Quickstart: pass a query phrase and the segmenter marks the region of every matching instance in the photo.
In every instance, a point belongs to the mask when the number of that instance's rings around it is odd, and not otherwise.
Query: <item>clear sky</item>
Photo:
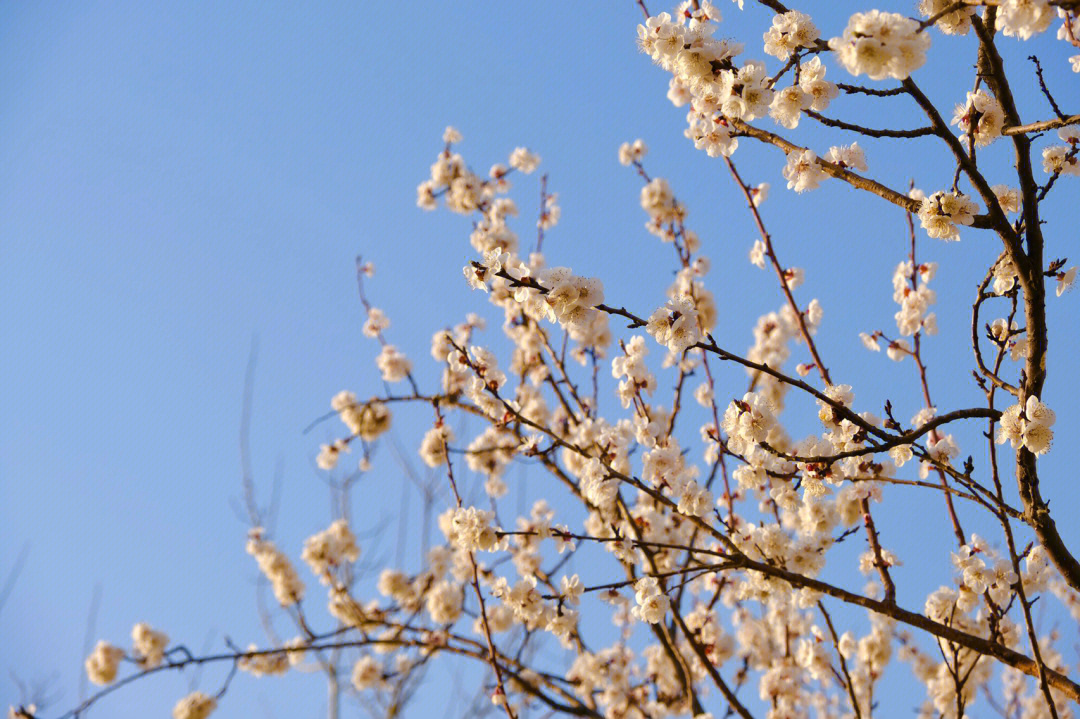
[[[461,266],[472,257],[465,218],[419,212],[414,199],[449,123],[464,132],[463,154],[480,171],[525,144],[540,154],[564,216],[544,244],[550,262],[603,278],[608,298],[645,314],[661,303],[674,266],[669,251],[644,231],[637,176],[616,162],[618,144],[641,136],[652,148],[647,167],[670,180],[714,265],[709,283],[725,313],[717,338],[737,351],[750,346],[756,317],[781,305],[774,281],[746,262],[755,231],[722,166],[683,139],[684,115],[665,99],[668,78],[635,49],[635,27],[642,17],[632,1],[529,3],[2,3],[0,16],[0,577],[7,577],[24,551],[25,563],[0,614],[0,704],[20,699],[8,669],[27,682],[50,680],[53,716],[78,698],[87,617],[97,585],[102,589],[94,636],[126,644],[132,623],[145,620],[196,650],[221,647],[224,633],[240,644],[263,641],[255,610],[254,563],[242,550],[246,527],[231,506],[240,493],[239,431],[245,370],[253,342],[258,345],[250,436],[255,477],[264,496],[280,471],[280,514],[274,536],[295,558],[304,539],[329,521],[327,493],[312,460],[336,426],[302,431],[343,387],[365,396],[382,390],[353,280],[357,253],[377,264],[370,295],[392,318],[391,340],[412,357],[429,388],[437,377],[427,351],[432,332],[475,310],[499,318],[461,279]],[[856,386],[861,409],[877,411],[888,396],[907,418],[919,407],[913,370],[862,350],[857,332],[893,328],[890,277],[906,250],[903,213],[830,180],[816,193],[798,196],[783,189],[781,153],[748,145],[734,156],[747,181],[773,183],[765,215],[785,263],[808,269],[802,298],[819,297],[827,313],[820,340],[834,375]],[[922,240],[920,254],[943,264],[937,281],[942,334],[927,343],[932,388],[941,407],[970,406],[983,400],[971,380],[967,324],[975,285],[1000,250],[989,238],[967,231],[959,244]],[[926,591],[949,581],[943,564],[924,575],[919,556],[941,556],[950,542],[938,496],[897,492],[894,510],[879,520],[886,542],[902,550],[901,600],[919,609]],[[387,449],[357,490],[355,508],[369,561],[393,561],[400,520],[415,529],[419,503]],[[239,677],[221,711],[222,716],[319,716],[321,679],[295,676],[282,681]],[[866,144],[872,174],[894,187],[945,188],[952,173],[932,140]],[[1075,398],[1076,295],[1051,299],[1050,393]],[[955,57],[955,71],[915,74],[936,100],[949,109],[971,85],[972,43],[935,37],[930,60]],[[150,680],[109,700],[96,714],[116,717],[164,715],[187,686],[187,676]],[[1065,197],[1077,198],[1076,178],[1065,178],[1049,219],[1050,257],[1077,252],[1076,230]],[[1053,453],[1044,461],[1045,491],[1058,511],[1077,504],[1074,463]],[[1005,40],[1021,102],[1034,120],[1049,117],[1019,42]],[[724,3],[724,35],[757,38],[770,21],[766,11]],[[1080,96],[1060,43],[1047,50],[1047,80],[1073,112]],[[863,2],[804,2],[827,38],[838,33]],[[518,180],[519,232],[527,243],[539,196],[535,177]],[[898,99],[876,121],[894,127],[915,127],[920,118]],[[1080,412],[1058,400],[1058,443],[1077,436]],[[398,419],[396,436],[410,452],[429,417]],[[800,126],[801,138],[822,148],[855,138]],[[444,705],[422,699],[409,714],[442,716]],[[726,368],[727,388],[741,394],[742,374]],[[973,432],[963,452],[986,456]],[[885,3],[882,8],[911,13],[913,2]],[[1067,538],[1080,545],[1080,529],[1063,522]],[[1008,154],[999,146],[991,159],[1007,169]],[[747,56],[764,57],[752,41]]]

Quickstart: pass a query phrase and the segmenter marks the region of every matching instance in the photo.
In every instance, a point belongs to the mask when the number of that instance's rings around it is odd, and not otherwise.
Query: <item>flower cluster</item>
[[[510,166],[526,174],[530,174],[538,168],[541,161],[541,158],[524,147],[517,147],[512,152],[509,159]]]
[[[165,657],[169,638],[165,633],[153,629],[146,623],[137,623],[132,629],[133,651],[131,658],[142,670],[150,670],[161,665]],[[125,650],[102,640],[97,643],[93,651],[85,661],[85,669],[89,680],[95,684],[102,685],[110,684],[116,679],[120,662],[126,657]]]
[[[182,698],[174,707],[172,713],[174,719],[206,719],[217,707],[217,699],[200,691],[195,691]]]
[[[772,408],[766,399],[759,394],[747,393],[742,400],[732,400],[724,412],[721,425],[728,437],[729,448],[734,452],[741,455],[749,455],[757,445],[769,438],[770,433],[776,424],[776,419]]]
[[[973,6],[964,6],[952,10],[939,17],[934,25],[944,33],[950,35],[965,35],[971,28],[971,19],[977,9]],[[920,0],[918,8],[919,13],[927,18],[937,16],[955,4],[949,0]]]
[[[610,340],[607,330],[606,315],[593,309],[597,305],[603,303],[604,297],[603,286],[599,279],[575,276],[569,268],[555,267],[542,270],[536,276],[537,283],[548,291],[543,296],[545,316],[567,330],[573,338],[584,344],[607,344]]]
[[[945,240],[959,240],[957,225],[970,225],[974,219],[974,214],[978,209],[977,205],[965,194],[954,191],[949,192],[939,191],[921,200],[918,215],[921,224],[931,238],[939,238]]]
[[[124,657],[124,650],[103,641],[99,641],[91,654],[85,661],[85,667],[89,680],[95,684],[104,685],[115,681],[119,663]]]
[[[1044,32],[1049,26],[1054,17],[1054,9],[1048,0],[1004,0],[998,10],[998,22],[1003,34],[1007,36],[1014,36],[1022,40],[1027,40],[1035,34]]]
[[[1050,428],[1055,422],[1055,413],[1040,401],[1037,396],[1027,396],[1026,402],[1013,405],[1002,413],[996,442],[1000,445],[1008,441],[1014,449],[1022,446],[1038,456],[1048,452],[1053,439],[1053,432]]]
[[[853,75],[867,74],[872,80],[880,80],[888,77],[903,80],[925,63],[930,41],[928,34],[919,31],[918,23],[899,14],[873,10],[852,15],[842,37],[831,39],[828,44],[846,70]]]
[[[1008,349],[1011,361],[1016,361],[1027,357],[1028,343],[1026,336],[1021,336],[1022,333],[1015,320],[1010,322],[1004,318],[998,318],[989,324],[989,336],[998,344]]]
[[[812,48],[820,35],[818,28],[814,25],[809,16],[796,10],[791,10],[781,14],[774,15],[771,27],[764,35],[765,46],[763,51],[786,62],[796,50],[800,48]]]
[[[1061,145],[1051,145],[1042,150],[1042,162],[1044,171],[1050,174],[1071,175],[1080,176],[1080,159],[1078,155],[1080,151],[1080,129],[1074,126],[1059,128],[1058,133],[1059,138],[1067,144]]]
[[[404,380],[412,370],[412,362],[393,345],[386,343],[375,361],[385,381],[393,383]]]
[[[816,57],[802,65],[801,80],[779,92],[774,91],[764,63],[750,59],[738,66],[734,60],[742,51],[743,45],[713,38],[721,14],[709,3],[701,3],[701,10],[657,14],[638,27],[639,45],[658,64],[672,74],[669,97],[676,106],[689,105],[686,136],[711,157],[730,156],[738,146],[738,139],[732,135],[732,121],[750,121],[768,114],[785,127],[796,127],[801,112],[808,109],[823,110],[837,93],[836,86],[824,80],[825,68]],[[785,60],[801,50],[813,47],[818,41],[819,32],[808,15],[797,11],[788,11],[774,18],[772,27],[764,34],[765,52]]]
[[[782,173],[787,182],[788,188],[800,193],[810,190],[816,189],[827,176],[818,160],[816,153],[812,149],[788,153],[787,158],[787,163]]]
[[[864,172],[868,170],[863,149],[859,146],[857,142],[853,142],[851,145],[837,146],[832,146],[823,159],[843,169],[853,168]]]
[[[333,583],[333,571],[359,559],[359,549],[356,544],[356,539],[345,519],[337,519],[327,529],[308,538],[305,542],[301,557],[324,585]]]
[[[628,166],[634,163],[640,163],[648,151],[646,144],[640,138],[631,143],[622,143],[619,149],[618,158],[621,165]]]
[[[160,665],[163,660],[165,651],[169,641],[168,637],[165,633],[155,630],[145,623],[138,623],[133,627],[132,634],[133,646],[140,666],[148,669]]]
[[[670,609],[670,600],[664,593],[657,579],[651,576],[646,576],[638,580],[635,584],[635,596],[637,605],[632,611],[633,615],[642,621],[652,624],[656,624],[662,621]]]
[[[338,412],[341,420],[353,435],[371,442],[389,429],[391,420],[391,415],[385,404],[374,400],[363,404],[359,403],[355,394],[348,391],[343,391],[332,397],[331,406],[334,411]]]
[[[491,511],[480,510],[474,507],[463,507],[452,511],[444,528],[449,544],[466,551],[491,551],[498,543],[497,528],[492,525],[495,516]]]
[[[1008,560],[997,555],[980,536],[973,534],[968,544],[962,545],[959,552],[952,553],[953,564],[961,576],[961,587],[971,594],[966,601],[974,601],[976,597],[988,592],[991,599],[998,604],[1006,603],[1018,578]]]
[[[454,438],[453,431],[441,421],[437,426],[427,431],[421,443],[419,453],[424,462],[430,467],[436,467],[447,462],[447,449],[449,444]]]
[[[963,133],[961,139],[972,138],[977,146],[987,146],[1001,135],[1004,124],[1004,111],[998,100],[983,90],[968,93],[966,103],[956,105],[952,124],[958,126]]]
[[[351,676],[351,684],[360,692],[378,685],[382,683],[383,677],[383,669],[379,662],[373,657],[369,655],[365,655],[355,662]]]
[[[279,651],[263,653],[258,651],[257,645],[251,644],[247,648],[248,653],[239,659],[237,668],[256,677],[272,676],[284,674],[288,671],[291,665],[288,653],[284,651]]]
[[[612,376],[619,381],[617,392],[624,409],[630,407],[636,397],[642,392],[652,395],[656,388],[656,378],[644,360],[649,351],[644,338],[640,335],[636,335],[623,345],[624,354],[612,359]]]
[[[656,229],[666,224],[682,220],[685,214],[685,208],[676,201],[669,184],[664,178],[654,178],[641,188],[640,201],[642,208],[650,215],[650,222],[646,227],[656,233]]]
[[[899,263],[893,275],[892,281],[894,290],[893,299],[901,306],[895,317],[898,329],[901,335],[910,336],[922,331],[932,335],[937,333],[936,315],[927,309],[936,302],[936,293],[930,289],[928,284],[935,276],[938,265],[934,262],[922,263],[913,268],[911,260]]]
[[[286,673],[290,668],[301,664],[306,654],[305,644],[306,640],[301,637],[297,637],[285,642],[281,650],[273,651],[261,651],[253,644],[249,645],[247,653],[239,659],[237,668],[257,677],[280,675]]]
[[[263,538],[263,528],[257,527],[250,530],[245,551],[256,559],[260,570],[270,582],[276,599],[283,606],[291,606],[300,601],[304,593],[304,586],[288,557],[270,541]]]
[[[677,355],[682,353],[701,339],[697,309],[689,298],[682,297],[670,300],[663,306],[654,311],[648,319],[646,330],[659,343],[666,346],[669,351]]]
[[[365,336],[373,338],[377,337],[390,326],[390,320],[382,310],[373,306],[368,311],[366,320],[362,327],[362,331]]]
[[[331,470],[335,468],[340,458],[341,454],[349,452],[349,445],[347,441],[343,439],[337,439],[330,443],[320,445],[320,451],[316,458],[316,463],[319,468],[325,470]]]

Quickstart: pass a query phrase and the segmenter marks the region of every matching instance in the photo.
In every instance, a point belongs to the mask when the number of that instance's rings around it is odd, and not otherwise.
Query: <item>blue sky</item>
[[[258,347],[250,437],[255,476],[265,494],[277,470],[282,478],[277,540],[295,556],[304,538],[327,524],[329,500],[312,458],[336,428],[303,429],[342,387],[364,396],[380,391],[373,344],[361,336],[353,261],[358,253],[378,266],[368,292],[393,320],[390,339],[412,357],[429,388],[437,377],[427,351],[431,333],[475,310],[499,319],[462,281],[460,267],[471,257],[466,220],[415,208],[415,185],[425,178],[447,123],[464,132],[463,154],[480,170],[524,144],[541,154],[564,218],[544,243],[550,262],[603,278],[608,298],[645,314],[661,302],[673,268],[670,251],[644,232],[637,177],[615,161],[619,143],[641,136],[652,148],[647,168],[671,181],[714,264],[710,285],[724,309],[720,342],[740,351],[749,345],[756,317],[781,305],[773,280],[745,262],[755,231],[722,165],[698,152],[682,137],[683,113],[665,100],[667,80],[633,45],[640,14],[633,3],[420,3],[416,5],[239,3],[190,5],[88,2],[0,4],[0,492],[0,576],[6,576],[25,546],[27,561],[0,615],[1,664],[29,682],[55,675],[53,715],[78,695],[87,613],[97,584],[103,589],[94,636],[126,643],[133,622],[147,621],[194,648],[262,640],[254,603],[254,565],[242,549],[246,527],[230,506],[240,492],[238,440],[244,374],[253,341]],[[747,181],[773,183],[765,216],[784,262],[808,269],[803,301],[818,296],[827,310],[821,338],[827,364],[875,412],[889,396],[905,418],[919,408],[913,369],[862,351],[857,332],[893,328],[890,275],[906,251],[903,213],[831,181],[810,196],[784,191],[778,151],[744,145],[734,157]],[[999,251],[990,238],[966,231],[960,244],[922,240],[920,255],[942,262],[937,287],[942,334],[926,344],[938,406],[978,405],[965,329],[975,285]],[[360,532],[387,529],[364,546],[367,559],[391,559],[403,500],[409,527],[420,521],[399,469],[386,450],[356,493]],[[907,552],[901,596],[915,607],[947,574],[924,575],[915,558],[951,542],[940,514],[924,528],[914,522],[928,497],[907,492],[878,520],[887,541]],[[948,185],[952,173],[932,141],[866,144],[872,175],[901,188],[911,176],[928,192]],[[318,678],[293,676],[278,683],[240,677],[222,709],[223,716],[320,714],[297,695],[322,697]],[[1071,295],[1051,300],[1050,393],[1075,397],[1075,302]],[[915,76],[948,109],[970,86],[971,42],[934,37],[931,60],[956,56],[955,71]],[[108,716],[162,715],[185,690],[186,680],[168,676],[123,693],[96,713]],[[1017,92],[1032,121],[1051,116],[1031,79],[1028,47],[1006,40]],[[1075,179],[1066,177],[1047,216],[1052,257],[1078,247],[1063,198],[1076,193]],[[1079,499],[1067,457],[1051,454],[1043,463],[1052,508],[1068,508]],[[1061,43],[1047,49],[1047,80],[1068,105],[1080,98]],[[765,11],[725,4],[724,35],[757,38],[769,21]],[[813,15],[826,38],[839,33],[857,2],[835,2]],[[522,241],[530,236],[538,192],[535,178],[518,180]],[[429,418],[422,412],[397,418],[398,437],[411,449]],[[913,128],[920,118],[896,99],[878,122]],[[1059,400],[1058,443],[1067,445],[1080,417]],[[800,126],[800,138],[822,148],[854,139]],[[997,146],[987,155],[1006,175],[1009,153]],[[15,685],[3,679],[0,701],[18,701]],[[724,367],[728,387],[742,387],[741,372]],[[973,431],[964,451],[983,457]],[[907,2],[881,7],[910,13]]]

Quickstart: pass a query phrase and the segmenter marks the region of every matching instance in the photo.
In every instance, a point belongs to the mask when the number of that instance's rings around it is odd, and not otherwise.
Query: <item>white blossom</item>
[[[274,543],[263,538],[263,528],[257,527],[249,531],[249,536],[246,547],[247,553],[255,558],[261,571],[270,582],[276,599],[283,606],[291,606],[302,599],[305,587],[287,556],[277,549]]]
[[[301,557],[323,584],[331,584],[334,570],[356,561],[360,555],[355,536],[350,529],[346,520],[338,518],[325,530],[309,537],[305,542]]]
[[[1059,297],[1065,292],[1069,290],[1073,287],[1077,277],[1077,267],[1075,266],[1065,271],[1058,274],[1055,292]]]
[[[949,35],[960,35],[967,34],[971,27],[971,18],[977,9],[973,6],[964,6],[946,13],[937,19],[934,27]],[[918,10],[921,15],[927,18],[936,16],[952,5],[951,0],[920,0]]]
[[[1047,0],[1003,0],[998,9],[998,24],[1003,34],[1007,36],[1014,36],[1022,40],[1027,40],[1035,34],[1043,32],[1048,28],[1054,16],[1054,9]]]
[[[980,89],[974,92],[968,92],[966,102],[956,106],[952,123],[962,130],[961,140],[971,136],[977,146],[987,146],[1001,135],[1004,122],[1004,110],[998,101],[984,90]]]
[[[1048,452],[1054,435],[1050,428],[1055,422],[1055,413],[1040,401],[1037,396],[1028,396],[1025,403],[1012,406],[1002,413],[996,440],[999,445],[1008,441],[1014,449],[1022,446],[1038,456]]]
[[[787,182],[787,187],[800,193],[809,190],[817,189],[819,185],[827,176],[818,161],[816,153],[810,150],[805,150],[801,152],[792,152],[787,155],[787,164],[782,173]]]
[[[620,164],[628,166],[635,162],[640,162],[647,152],[648,148],[640,138],[631,143],[624,143],[620,146],[618,155]]]
[[[392,344],[385,344],[375,361],[382,375],[383,380],[387,382],[398,382],[406,378],[412,370],[412,362]]]
[[[137,623],[133,628],[132,633],[133,647],[139,659],[140,665],[145,668],[152,668],[161,664],[169,639],[165,633],[152,629],[147,623]]]
[[[698,324],[698,314],[694,304],[687,298],[683,297],[671,300],[650,315],[645,330],[673,353],[680,354],[700,340],[701,336]]]
[[[517,147],[511,154],[509,160],[510,166],[523,172],[528,175],[537,169],[541,161],[539,156],[522,147]]]
[[[85,667],[88,679],[95,684],[104,685],[112,683],[116,677],[119,663],[124,656],[123,650],[104,641],[99,641],[91,654],[85,661]]]
[[[378,661],[369,655],[364,655],[354,664],[351,676],[351,683],[356,690],[362,691],[380,684],[383,678],[382,668]]]
[[[851,75],[867,74],[872,80],[881,80],[889,76],[902,81],[924,64],[930,43],[929,35],[918,31],[918,23],[899,14],[872,10],[852,15],[842,37],[834,38],[829,41],[829,46],[836,54],[838,60]]]
[[[195,691],[182,698],[174,707],[172,713],[174,719],[205,719],[217,708],[217,700],[213,697],[207,695],[200,691]]]
[[[956,225],[970,225],[974,219],[974,214],[979,208],[967,195],[956,192],[937,192],[922,200],[918,213],[921,224],[930,237],[948,240],[960,240]]]
[[[469,551],[479,550],[488,551],[494,548],[497,542],[496,527],[492,526],[494,516],[492,512],[478,509],[474,507],[464,507],[453,510],[447,534],[447,540],[452,544],[464,550]]]
[[[868,170],[863,149],[859,146],[857,142],[853,142],[851,145],[837,146],[832,146],[823,159],[837,165],[842,168],[859,170],[864,172]]]
[[[670,600],[663,592],[659,585],[658,581],[655,577],[647,576],[638,580],[635,585],[635,593],[637,605],[632,611],[633,615],[642,621],[653,624],[661,622],[670,608]]]

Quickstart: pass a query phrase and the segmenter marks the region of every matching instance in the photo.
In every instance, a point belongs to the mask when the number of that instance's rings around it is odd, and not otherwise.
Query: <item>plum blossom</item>
[[[788,180],[787,187],[800,193],[810,190],[817,189],[821,181],[827,177],[815,154],[812,150],[805,150],[801,152],[795,150],[787,155],[787,164],[782,173],[784,178]]]
[[[976,145],[981,146],[988,145],[1000,136],[1004,123],[1004,110],[998,101],[984,90],[980,89],[974,92],[968,92],[966,102],[956,106],[952,123],[960,128],[963,132],[962,139],[972,137]]]
[[[1003,0],[998,9],[998,22],[1002,32],[1006,36],[1013,36],[1026,41],[1035,34],[1043,32],[1048,29],[1054,15],[1054,9],[1048,0]]]
[[[99,641],[91,654],[85,661],[85,667],[88,679],[95,684],[102,685],[109,684],[115,680],[119,664],[124,655],[123,650],[104,641]]]
[[[880,80],[888,77],[903,80],[925,63],[927,50],[930,44],[929,35],[918,31],[918,23],[899,14],[872,10],[865,13],[857,13],[851,16],[843,36],[831,39],[829,45],[836,55],[839,62],[852,75],[867,74],[872,80]]]
[[[967,195],[956,192],[937,192],[922,200],[918,213],[921,224],[930,237],[948,240],[960,240],[956,225],[970,225],[974,219],[974,214],[979,208]]]
[[[217,699],[200,691],[195,691],[182,698],[174,707],[172,713],[174,719],[206,719],[214,710],[217,706]]]
[[[1048,453],[1054,435],[1050,428],[1055,422],[1055,413],[1040,401],[1038,397],[1032,395],[1027,397],[1025,403],[1013,405],[1002,413],[996,441],[999,445],[1008,441],[1014,449],[1022,446],[1037,455]]]
[[[973,5],[955,9],[939,17],[934,26],[947,35],[962,35],[967,34],[971,27],[971,18],[974,14],[976,9]],[[929,18],[937,15],[945,10],[953,4],[950,0],[921,0],[918,7],[918,12],[923,16]]]
[[[670,608],[670,600],[663,592],[656,577],[646,576],[638,580],[635,584],[635,594],[637,605],[632,611],[633,615],[642,621],[653,624],[661,622]]]
[[[805,47],[812,47],[821,34],[809,16],[796,10],[790,11],[773,16],[772,25],[764,35],[765,44],[764,48],[765,52],[786,62],[795,50]]]
[[[541,160],[539,156],[530,152],[527,148],[521,147],[517,147],[511,154],[509,160],[510,166],[526,174],[534,172],[539,166]]]
[[[672,353],[680,354],[702,338],[698,325],[698,312],[690,298],[680,297],[671,300],[653,312],[648,319],[646,331],[654,337],[658,343],[665,345]]]

